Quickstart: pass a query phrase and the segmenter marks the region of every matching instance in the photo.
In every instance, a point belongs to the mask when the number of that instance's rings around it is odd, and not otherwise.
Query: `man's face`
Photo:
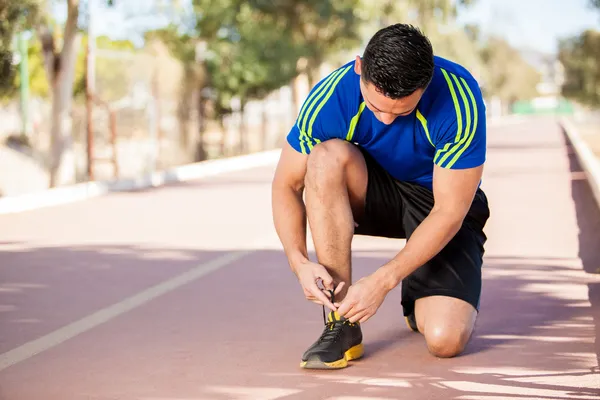
[[[397,117],[406,116],[412,113],[415,109],[423,94],[423,89],[418,89],[410,95],[400,99],[391,99],[378,92],[374,85],[366,83],[360,78],[360,89],[366,105],[374,114],[378,120],[387,125],[391,124]],[[357,56],[355,67],[355,72],[360,75],[361,67],[361,58]]]

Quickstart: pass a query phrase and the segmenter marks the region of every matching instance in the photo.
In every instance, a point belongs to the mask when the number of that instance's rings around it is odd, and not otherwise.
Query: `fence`
[[[305,76],[296,80],[296,100],[292,98],[293,92],[289,86],[275,91],[261,101],[251,101],[246,104],[243,115],[239,110],[227,116],[222,121],[204,120],[204,134],[200,135],[200,118],[198,110],[198,90],[190,90],[182,64],[170,55],[169,51],[160,43],[140,51],[95,49],[94,106],[92,112],[94,166],[94,180],[107,180],[115,178],[130,178],[149,172],[192,162],[198,159],[198,147],[204,148],[206,158],[211,159],[277,148],[281,145],[296,116],[296,108],[309,90]],[[29,113],[33,127],[28,139],[31,144],[31,157],[40,166],[47,167],[50,151],[50,99],[31,98]],[[85,96],[79,91],[74,97],[71,114],[75,173],[77,182],[87,181],[87,114]],[[3,115],[14,118],[15,132],[20,125],[18,104],[2,108]],[[112,162],[113,154],[116,158],[117,170]]]

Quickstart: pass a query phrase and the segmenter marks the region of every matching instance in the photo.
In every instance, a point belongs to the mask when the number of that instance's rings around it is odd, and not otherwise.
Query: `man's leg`
[[[418,299],[415,303],[415,315],[417,324],[419,331],[424,335],[430,353],[437,357],[444,358],[453,357],[459,355],[463,351],[471,336],[477,316],[477,312],[473,306],[467,302],[456,298],[444,296],[430,296]]]
[[[336,139],[317,144],[312,150],[308,160],[305,184],[305,200],[308,220],[313,238],[318,262],[325,267],[332,276],[336,285],[341,282],[346,282],[341,292],[336,295],[336,301],[343,299],[348,288],[351,284],[351,244],[355,229],[354,221],[358,219],[364,207],[367,188],[368,174],[366,163],[361,153],[354,144]]]
[[[482,283],[481,270],[486,239],[483,229],[489,216],[487,201],[483,192],[479,191],[475,197],[474,202],[462,227],[444,248],[434,257],[403,280],[402,287],[404,314],[410,320],[416,321],[417,328],[424,336],[430,353],[437,357],[446,358],[456,356],[463,352],[472,334],[478,312]],[[410,235],[426,216],[434,202],[431,193],[410,185],[400,184],[409,212],[405,213],[404,224]],[[429,204],[423,208],[421,204]]]
[[[351,244],[354,231],[354,221],[364,208],[368,180],[367,169],[363,156],[353,144],[339,140],[330,140],[314,146],[308,160],[305,184],[305,200],[307,215],[314,241],[318,262],[324,266],[332,276],[335,284],[345,283],[341,291],[334,297],[338,302],[345,296],[347,289],[351,284]],[[347,367],[347,361],[357,359],[363,356],[362,333],[359,324],[353,324],[330,311],[327,323],[319,339],[310,346],[302,356],[301,367],[315,369],[334,369]]]

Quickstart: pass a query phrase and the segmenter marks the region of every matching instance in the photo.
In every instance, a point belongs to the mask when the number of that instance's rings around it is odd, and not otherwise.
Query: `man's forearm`
[[[302,193],[287,187],[273,187],[272,192],[272,201],[273,219],[275,228],[291,267],[294,268],[298,264],[308,259],[306,241],[306,211],[304,203],[302,199]]]
[[[462,224],[462,220],[457,218],[454,214],[448,213],[441,211],[433,211],[422,222],[413,233],[403,249],[391,260],[379,269],[376,273],[381,279],[383,284],[390,290],[399,284],[403,279],[432,258],[439,253],[456,234],[459,230]]]

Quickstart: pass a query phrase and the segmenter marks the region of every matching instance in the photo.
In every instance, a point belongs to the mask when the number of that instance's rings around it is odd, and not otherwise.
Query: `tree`
[[[232,99],[239,100],[242,116],[246,102],[252,99],[262,99],[270,92],[288,83],[299,74],[306,73],[312,86],[316,81],[317,69],[331,54],[359,43],[359,20],[353,11],[359,0],[282,0],[275,2],[264,0],[230,0],[217,2],[210,0],[193,0],[197,19],[198,40],[205,44],[206,49],[201,56],[207,72],[207,83],[216,96],[215,109],[219,118],[232,111]],[[242,123],[240,131],[245,130]]]
[[[29,89],[31,94],[35,96],[44,98],[48,96],[49,92],[48,84],[44,69],[44,64],[40,42],[36,40],[31,42],[28,48],[28,63]],[[20,87],[21,81],[21,76],[13,71],[8,75],[3,77],[2,86],[2,90],[0,90],[0,98],[5,101],[12,100]]]
[[[455,23],[456,17],[460,9],[472,6],[476,0],[414,0],[404,1],[382,0],[373,1],[369,0],[361,0],[360,12],[366,21],[363,34],[369,37],[378,29],[400,21],[416,25],[424,32],[431,41],[436,54],[460,63],[473,70],[480,70],[480,61],[477,46],[478,32],[476,27],[472,25],[465,28],[460,27]]]
[[[67,10],[67,17],[61,33],[57,28],[48,12],[40,14],[34,25],[41,45],[46,75],[52,104],[51,108],[50,125],[51,149],[49,170],[50,176],[49,186],[53,187],[65,183],[72,183],[75,178],[73,145],[70,116],[76,73],[76,64],[81,36],[79,24],[85,12],[89,12],[89,2],[84,0],[66,0]],[[104,0],[107,5],[113,5],[114,0]],[[62,44],[59,49],[59,37]]]
[[[241,117],[240,132],[240,151],[245,152],[245,144],[244,107],[250,99],[262,99],[272,91],[289,83],[297,74],[296,64],[304,47],[293,40],[292,31],[285,26],[289,23],[282,16],[281,10],[266,3],[241,1],[215,2],[203,0],[194,1],[198,15],[197,26],[200,42],[205,43],[205,50],[199,54],[205,67],[206,77],[204,85],[214,93],[214,108],[218,121],[233,111],[232,106],[238,102]],[[200,100],[206,99],[200,95]]]
[[[196,58],[197,53],[196,48],[199,40],[189,34],[183,34],[179,32],[176,26],[171,25],[161,29],[147,32],[145,33],[145,42],[150,43],[157,41],[162,43],[167,46],[172,56],[179,60],[183,69],[182,73],[178,105],[177,111],[180,129],[180,147],[186,152],[189,147],[189,140],[190,122],[193,110],[202,111],[199,130],[199,138],[195,158],[198,161],[204,160],[206,153],[203,144],[202,138],[205,126],[204,115],[204,104],[198,104],[201,97],[202,90],[206,84],[206,73],[204,64],[199,62]]]
[[[50,176],[49,186],[53,187],[59,184],[73,182],[75,177],[74,168],[74,155],[72,147],[70,110],[71,109],[78,41],[80,37],[78,30],[80,0],[67,0],[67,17],[62,34],[62,47],[58,49],[55,31],[48,15],[44,15],[37,27],[38,36],[41,43],[46,74],[49,84],[52,102],[50,131],[51,141],[51,149],[49,170]]]
[[[591,30],[587,30],[578,36],[565,40],[561,41],[559,47],[559,60],[563,65],[565,72],[565,81],[562,88],[562,92],[564,96],[575,100],[581,103],[594,107],[600,107],[600,66],[598,62],[598,56],[600,53],[600,32]]]
[[[480,53],[484,67],[482,83],[484,96],[489,97],[495,96],[510,104],[519,100],[529,99],[537,95],[537,86],[541,77],[540,73],[532,66],[525,61],[518,51],[509,45],[505,40],[495,37],[490,37],[485,44]]]
[[[276,17],[286,33],[290,35],[293,43],[300,51],[305,62],[301,63],[299,73],[306,73],[311,87],[317,82],[316,71],[329,56],[342,50],[346,50],[359,45],[361,40],[360,27],[364,22],[356,11],[361,5],[360,0],[283,0],[276,2],[265,0],[253,0],[252,2],[260,10]]]

